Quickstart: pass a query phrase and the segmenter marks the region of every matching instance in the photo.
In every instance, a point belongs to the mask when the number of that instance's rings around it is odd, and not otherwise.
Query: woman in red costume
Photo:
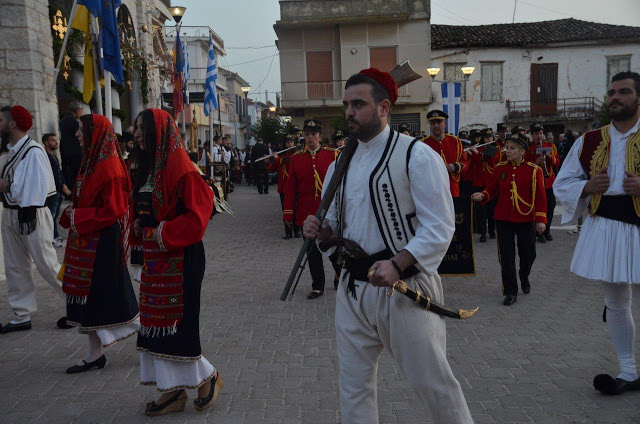
[[[69,324],[78,326],[80,332],[89,335],[89,348],[86,357],[78,364],[66,370],[70,374],[83,372],[95,367],[104,368],[106,361],[104,348],[137,332],[139,325],[137,300],[130,279],[126,263],[128,250],[129,200],[131,189],[130,178],[123,160],[113,127],[109,120],[101,115],[85,115],[80,118],[80,127],[76,135],[82,147],[83,159],[73,192],[73,203],[64,212],[60,221],[61,226],[70,230],[63,265],[60,274],[67,300],[67,316]]]
[[[200,292],[206,261],[202,239],[212,212],[213,194],[188,157],[175,122],[167,112],[157,109],[150,109],[142,112],[137,118],[134,136],[139,148],[137,161],[138,167],[133,193],[135,208],[134,232],[137,244],[142,243],[142,270],[140,292],[141,328],[137,344],[140,355],[140,378],[143,385],[155,385],[162,394],[157,401],[148,403],[145,413],[150,416],[183,411],[187,400],[186,388],[198,388],[198,396],[194,401],[195,410],[201,411],[212,407],[223,385],[222,379],[214,367],[202,356],[199,335]]]

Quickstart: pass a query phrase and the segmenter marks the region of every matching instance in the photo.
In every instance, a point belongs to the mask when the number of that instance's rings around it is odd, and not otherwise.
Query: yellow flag
[[[78,5],[76,15],[71,27],[84,32],[85,38],[84,72],[83,83],[83,101],[88,104],[92,98],[95,89],[94,72],[94,66],[92,48],[90,29],[90,22],[91,16],[88,9],[83,5]]]

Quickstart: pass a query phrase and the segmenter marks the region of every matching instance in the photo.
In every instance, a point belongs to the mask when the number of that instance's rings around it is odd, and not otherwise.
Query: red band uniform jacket
[[[561,161],[555,144],[544,141],[540,144],[533,143],[525,154],[524,160],[529,162],[536,163],[540,155],[536,153],[536,150],[541,147],[547,147],[552,148],[551,153],[546,156],[546,162],[547,170],[549,175],[545,178],[544,185],[545,189],[551,189],[556,178],[555,169],[560,167]]]
[[[287,222],[293,221],[294,207],[296,211],[296,220],[295,224],[302,227],[304,221],[308,215],[315,215],[320,204],[324,178],[329,166],[337,158],[337,153],[335,150],[321,147],[314,153],[307,150],[293,154],[291,157],[289,165],[289,178],[286,184],[285,191],[285,197],[283,209],[283,220]]]
[[[536,222],[547,223],[546,210],[547,210],[545,189],[543,181],[542,169],[533,163],[523,161],[519,162],[505,161],[496,165],[490,182],[482,193],[486,196],[481,203],[485,204],[497,197],[497,203],[493,219],[515,223]]]
[[[449,173],[450,185],[450,190],[453,197],[459,197],[459,183],[462,175],[469,166],[468,160],[462,144],[461,140],[454,136],[447,133],[444,138],[440,141],[430,136],[422,140],[439,154],[440,154],[446,165],[453,164],[455,169],[453,174]]]

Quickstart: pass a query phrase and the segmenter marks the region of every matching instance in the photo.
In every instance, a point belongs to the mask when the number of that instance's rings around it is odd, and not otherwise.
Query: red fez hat
[[[32,117],[28,110],[21,106],[17,105],[12,107],[10,112],[13,120],[15,121],[17,126],[23,131],[28,131],[32,127],[33,123]]]
[[[371,78],[381,85],[387,92],[390,98],[392,105],[396,103],[398,96],[398,87],[396,82],[389,73],[381,71],[375,68],[369,68],[358,72]]]

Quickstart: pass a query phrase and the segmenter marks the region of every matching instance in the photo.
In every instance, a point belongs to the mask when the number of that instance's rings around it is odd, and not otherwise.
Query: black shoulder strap
[[[410,144],[408,148],[406,159],[406,172],[408,180],[410,181],[409,170],[409,164],[412,151],[413,148],[416,142],[421,141],[420,139],[416,138],[410,143]]]

